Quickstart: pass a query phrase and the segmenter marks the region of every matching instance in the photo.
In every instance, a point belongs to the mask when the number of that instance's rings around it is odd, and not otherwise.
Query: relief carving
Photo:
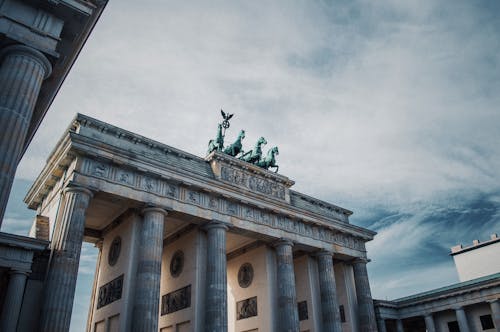
[[[274,197],[280,199],[285,200],[285,188],[284,186],[262,178],[250,175],[242,171],[234,169],[225,166],[221,166],[221,179],[228,182],[244,187],[256,192]]]
[[[99,309],[111,303],[120,299],[122,295],[123,279],[124,275],[118,277],[104,285],[99,288],[98,298],[97,309]]]
[[[161,316],[168,314],[190,307],[191,301],[191,284],[185,287],[164,295],[162,296],[161,305]]]
[[[253,297],[237,302],[236,308],[237,306],[237,320],[239,320],[252,317],[257,316],[257,297]]]

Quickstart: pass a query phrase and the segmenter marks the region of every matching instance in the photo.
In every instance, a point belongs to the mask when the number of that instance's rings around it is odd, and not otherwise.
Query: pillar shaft
[[[497,332],[500,332],[500,299],[493,300],[495,301],[490,302],[490,306],[492,314],[492,318]]]
[[[161,262],[163,246],[163,238],[164,220],[166,213],[164,210],[156,208],[148,208],[143,211],[143,218],[141,228],[137,267],[132,323],[132,331],[143,332],[157,331],[158,327],[160,292],[161,268]]]
[[[51,64],[43,54],[32,48],[20,45],[6,47],[0,54],[0,172],[0,227],[2,222],[12,184],[30,123],[34,108],[43,80],[51,74]]]
[[[227,309],[227,272],[226,249],[226,236],[227,226],[221,223],[211,222],[204,227],[207,233],[207,244],[206,303],[205,311],[206,327],[206,332],[224,332],[228,330]]]
[[[2,314],[0,320],[0,331],[7,332],[14,332],[16,331],[23,298],[26,282],[27,276],[27,272],[15,271],[11,271],[10,274],[7,292],[5,296]]]
[[[385,319],[383,318],[378,318],[377,321],[378,332],[385,332],[387,331],[386,326]]]
[[[322,319],[323,327],[322,331],[329,332],[342,332],[337,296],[336,285],[333,263],[333,254],[325,251],[317,254],[318,264],[319,283],[321,303]]]
[[[376,320],[370,288],[367,270],[366,267],[367,260],[363,259],[358,259],[353,262],[353,267],[356,290],[358,305],[359,332],[370,332],[377,331]]]
[[[396,322],[397,328],[397,332],[404,332],[404,330],[403,323],[401,319],[397,319]]]
[[[470,332],[467,319],[466,314],[463,308],[459,308],[455,310],[460,332]]]
[[[277,268],[278,314],[277,327],[279,332],[299,332],[299,324],[297,303],[296,296],[295,279],[293,261],[292,242],[287,240],[279,240],[275,245],[276,252]]]
[[[427,315],[426,314],[424,318],[427,331],[428,332],[436,332],[435,324],[434,319],[431,313]]]
[[[76,188],[68,187],[64,192],[62,209],[57,217],[58,231],[53,237],[52,242],[52,256],[50,264],[49,271],[45,284],[45,291],[44,302],[42,308],[40,332],[56,332],[69,330],[79,264],[82,243],[83,239],[85,218],[86,210],[93,194],[89,190],[82,188]]]

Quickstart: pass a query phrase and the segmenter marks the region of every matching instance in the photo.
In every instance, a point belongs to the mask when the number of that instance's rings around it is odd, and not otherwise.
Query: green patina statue
[[[269,150],[268,151],[267,155],[265,158],[261,158],[256,164],[258,166],[267,169],[271,168],[275,168],[275,173],[277,173],[280,166],[276,165],[276,161],[275,156],[280,154],[279,153],[278,147],[274,147]]]
[[[224,149],[225,130],[229,128],[230,126],[229,120],[233,117],[233,114],[227,114],[221,109],[221,114],[223,118],[223,122],[218,124],[218,128],[216,138],[209,141],[207,155],[215,151],[219,151],[224,153],[233,157],[240,155],[239,159],[265,169],[275,168],[275,172],[278,172],[279,167],[276,163],[276,156],[280,154],[277,146],[270,149],[265,157],[262,156],[262,146],[268,143],[264,137],[260,137],[256,143],[253,149],[245,153],[243,151],[242,141],[245,137],[245,130],[241,130],[235,142]]]
[[[223,152],[231,156],[236,157],[238,154],[243,153],[242,146],[242,141],[245,137],[245,131],[241,130],[235,142],[229,146],[225,148]]]
[[[209,141],[207,154],[209,154],[214,151],[221,151],[223,150],[224,142],[224,137],[222,133],[222,124],[218,124],[217,136],[216,136],[215,140],[213,139]]]
[[[265,138],[264,137],[260,137],[252,150],[245,153],[240,157],[240,159],[253,164],[257,163],[260,159],[262,155],[262,145],[268,144]]]

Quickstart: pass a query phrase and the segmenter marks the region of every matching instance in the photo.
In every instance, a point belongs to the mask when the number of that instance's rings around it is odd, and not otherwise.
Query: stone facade
[[[349,223],[350,211],[292,190],[293,181],[284,176],[267,171],[216,151],[203,159],[86,116],[78,115],[49,158],[47,165],[24,200],[39,215],[37,225],[47,221],[53,256],[61,248],[69,248],[65,254],[78,261],[78,239],[95,243],[100,250],[90,310],[88,331],[334,331],[376,331],[375,319],[367,276],[365,243],[373,238],[375,233]],[[74,280],[73,270],[57,271],[57,261],[52,260],[45,291],[48,296],[42,311],[52,324],[61,324],[51,330],[67,331],[65,311],[57,309],[49,298],[73,298],[74,286],[67,281],[68,289],[57,287],[50,276]],[[72,305],[58,301],[71,312]],[[71,239],[64,235],[71,231]]]
[[[460,283],[391,301],[375,300],[375,307],[379,332],[422,332],[426,331],[431,332],[453,332],[458,331],[463,332],[500,331],[500,272],[484,275],[484,271],[495,271],[500,251],[498,245],[498,239],[494,233],[490,240],[480,245],[477,240],[472,247],[462,248],[461,244],[451,249],[451,256],[477,251],[472,257],[467,257],[456,266],[459,276],[463,276],[466,269],[472,269],[473,276],[480,272],[480,278],[468,278]],[[489,266],[484,266],[488,260],[490,262]],[[465,265],[468,260],[472,264]],[[476,267],[480,268],[478,272]]]

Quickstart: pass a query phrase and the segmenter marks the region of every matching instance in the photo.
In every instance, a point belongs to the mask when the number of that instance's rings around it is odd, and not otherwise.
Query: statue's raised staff
[[[268,143],[264,137],[260,137],[252,150],[245,153],[239,158],[243,160],[250,163],[256,163],[261,160],[260,159],[262,155],[262,146]]]
[[[236,157],[239,153],[243,153],[242,146],[242,141],[245,137],[245,131],[241,130],[238,136],[238,137],[234,143],[224,149],[224,153],[225,153],[231,156]]]
[[[279,167],[280,166],[276,165],[276,161],[275,156],[280,154],[279,153],[278,147],[274,147],[269,150],[268,151],[267,156],[259,160],[256,164],[258,166],[266,169],[275,168],[275,172],[278,172]]]

